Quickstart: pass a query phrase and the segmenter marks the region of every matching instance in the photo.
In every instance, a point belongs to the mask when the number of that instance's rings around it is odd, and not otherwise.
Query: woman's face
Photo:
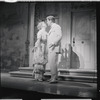
[[[46,23],[43,22],[42,25],[42,27],[46,28],[47,27]]]
[[[41,22],[37,25],[37,29],[40,30],[43,28],[46,28],[47,26],[45,22]]]

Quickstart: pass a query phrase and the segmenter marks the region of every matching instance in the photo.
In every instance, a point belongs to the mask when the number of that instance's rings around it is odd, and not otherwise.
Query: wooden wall
[[[24,58],[24,57],[26,50],[25,44],[27,36],[27,24],[28,18],[27,20],[28,12],[28,7],[27,3],[17,3],[13,4],[5,3],[0,3],[0,35],[1,47],[1,51],[0,55],[2,62],[1,60],[1,64],[0,64],[2,69],[13,70],[17,70],[18,68],[18,67],[22,66]]]

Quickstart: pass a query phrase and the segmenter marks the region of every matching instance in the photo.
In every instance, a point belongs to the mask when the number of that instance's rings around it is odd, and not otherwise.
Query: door
[[[71,68],[82,69],[95,69],[96,67],[96,20],[95,16],[96,16],[94,11],[82,11],[84,12],[80,11],[82,12],[73,12],[72,15],[72,44],[71,42],[72,47],[71,60]]]

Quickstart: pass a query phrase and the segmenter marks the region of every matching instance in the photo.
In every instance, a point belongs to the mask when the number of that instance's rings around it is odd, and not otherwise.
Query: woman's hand
[[[34,46],[32,49],[32,53],[33,52],[35,51],[37,47]]]

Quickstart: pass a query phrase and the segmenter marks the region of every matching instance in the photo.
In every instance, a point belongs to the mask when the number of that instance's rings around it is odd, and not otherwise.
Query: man
[[[52,16],[48,16],[46,19],[48,26],[50,26],[50,30],[48,34],[48,42],[47,40],[48,44],[47,42],[48,46],[47,44],[48,48],[48,65],[50,66],[51,74],[51,79],[48,81],[51,83],[56,83],[57,81],[57,76],[58,78],[57,74],[58,76],[57,65],[57,51],[58,53],[60,49],[59,48],[62,35],[61,28],[58,24],[55,23],[55,18]]]

